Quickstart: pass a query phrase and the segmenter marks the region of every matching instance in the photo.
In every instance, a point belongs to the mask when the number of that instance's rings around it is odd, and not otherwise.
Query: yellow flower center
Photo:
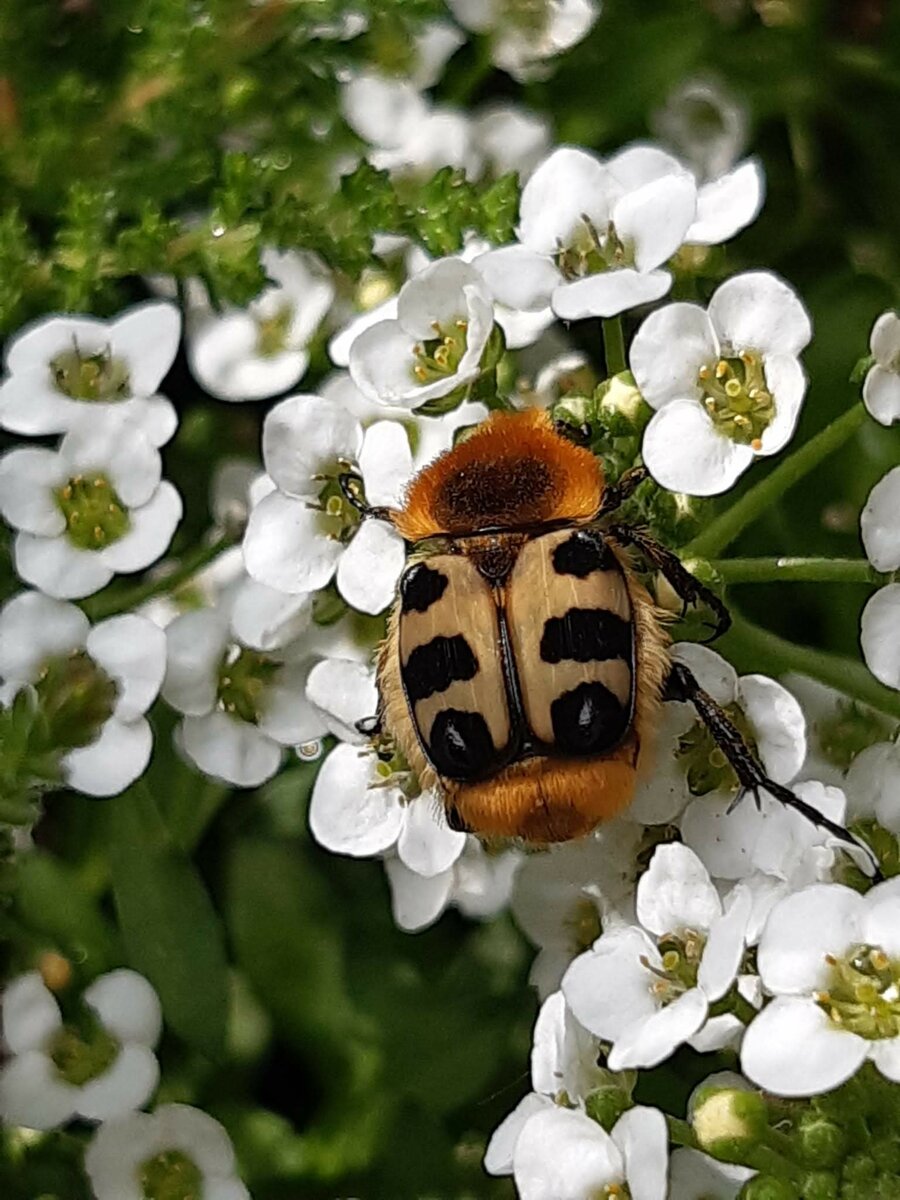
[[[416,382],[424,385],[439,379],[450,377],[456,373],[467,348],[468,322],[461,318],[447,324],[433,323],[434,337],[416,345],[413,351],[415,362],[411,372]]]
[[[271,683],[281,665],[261,652],[245,648],[233,648],[226,655],[219,669],[218,678],[217,699],[223,710],[249,723],[257,723],[262,715],[262,701],[266,687]]]
[[[139,1178],[144,1200],[201,1200],[203,1193],[203,1179],[201,1171],[187,1155],[177,1150],[167,1150],[142,1163],[139,1169]]]
[[[80,400],[110,402],[125,399],[131,396],[127,363],[113,357],[108,349],[88,354],[81,351],[75,342],[72,349],[62,352],[50,364],[52,380],[58,390],[71,398]]]
[[[762,448],[761,437],[776,415],[774,399],[769,390],[763,365],[759,356],[753,352],[746,351],[738,356],[721,358],[716,362],[702,366],[698,375],[698,383],[703,392],[702,402],[717,429],[738,444],[751,446],[756,452]]]
[[[55,492],[56,502],[66,521],[66,533],[73,545],[84,550],[99,550],[123,537],[128,532],[131,523],[128,511],[105,475],[101,473],[92,473],[88,476],[76,475]]]
[[[663,1006],[670,1004],[685,992],[697,986],[697,979],[700,962],[705,944],[705,939],[698,931],[686,930],[678,934],[670,933],[662,936],[656,941],[662,960],[660,968],[653,966],[648,958],[642,957],[641,964],[655,976],[650,988],[654,998]]]
[[[720,789],[738,791],[739,782],[733,769],[707,727],[699,721],[677,740],[676,755],[686,773],[688,788],[692,795],[701,796]],[[738,729],[747,745],[756,753],[756,743],[750,726],[743,712],[735,702],[723,708]]]
[[[568,245],[558,244],[556,259],[559,270],[568,281],[615,269],[634,265],[634,247],[619,236],[611,220],[602,234],[587,215],[583,215]]]
[[[835,1024],[864,1038],[876,1040],[900,1037],[900,960],[892,959],[878,946],[859,945],[854,947],[842,958],[828,955],[826,959],[831,969],[827,988],[814,996],[817,1002]]]
[[[67,655],[50,659],[43,667],[35,687],[43,716],[53,734],[53,740],[56,745],[74,748],[91,744],[96,739],[102,726],[113,712],[118,692],[116,684],[83,650],[77,650]]]
[[[107,1032],[90,1012],[84,1014],[79,1027],[66,1024],[54,1035],[48,1049],[49,1056],[61,1078],[75,1086],[81,1086],[104,1074],[119,1056],[120,1043]]]
[[[263,357],[272,357],[284,351],[288,348],[287,340],[290,326],[294,316],[294,307],[288,302],[283,302],[273,314],[267,317],[260,317],[256,319],[257,331],[256,353]]]

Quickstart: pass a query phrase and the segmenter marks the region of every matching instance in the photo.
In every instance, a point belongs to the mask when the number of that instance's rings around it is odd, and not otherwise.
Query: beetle
[[[667,579],[684,604],[703,603],[714,615],[713,638],[726,630],[731,620],[722,601],[642,528],[616,520],[616,512],[648,474],[640,467],[625,473],[617,485],[606,485],[600,460],[539,409],[495,413],[412,478],[399,509],[369,508],[352,473],[340,476],[345,493],[364,515],[390,521],[407,543],[408,557],[377,661],[378,713],[364,728],[378,744],[398,748],[424,787],[439,794],[449,826],[488,838],[513,838],[540,846],[581,837],[628,806],[641,773],[652,768],[653,742],[663,700],[690,701],[736,773],[740,792],[766,792],[856,848],[855,838],[768,776],[730,718],[700,686],[688,668],[669,655],[668,620],[638,578],[632,556],[635,552]]]

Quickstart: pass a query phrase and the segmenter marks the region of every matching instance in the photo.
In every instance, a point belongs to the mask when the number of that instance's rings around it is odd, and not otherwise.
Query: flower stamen
[[[698,384],[704,392],[702,401],[715,427],[738,444],[748,445],[758,452],[762,447],[761,436],[775,417],[775,402],[769,389],[760,355],[745,350],[740,355],[720,358],[714,365],[705,364],[698,370]]]

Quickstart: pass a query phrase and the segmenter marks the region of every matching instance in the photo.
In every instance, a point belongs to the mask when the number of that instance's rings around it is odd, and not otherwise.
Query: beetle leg
[[[373,715],[359,720],[355,722],[355,729],[362,735],[370,738],[375,739],[382,733],[383,727],[380,712]]]
[[[702,603],[712,610],[716,622],[711,627],[712,633],[704,642],[713,641],[727,631],[731,624],[730,613],[720,598],[709,588],[698,580],[687,569],[676,554],[641,529],[626,525],[614,525],[609,528],[609,533],[618,541],[635,546],[650,564],[658,569],[683,602],[682,617],[689,603]]]
[[[759,809],[761,805],[760,789],[766,792],[785,806],[798,812],[813,824],[854,849],[854,862],[863,856],[868,866],[868,873],[876,880],[882,878],[878,864],[871,850],[845,828],[833,821],[796,795],[787,787],[768,778],[763,767],[727,714],[700,685],[688,667],[677,661],[672,664],[665,687],[664,699],[690,702],[738,777],[740,789],[732,808],[749,792],[753,795]]]
[[[363,517],[387,521],[393,523],[395,514],[390,507],[371,507],[365,500],[362,476],[355,472],[349,471],[338,474],[338,482],[345,497],[349,503],[361,513]]]
[[[649,476],[648,470],[643,466],[635,466],[625,471],[616,484],[611,484],[604,487],[602,502],[596,517],[604,516],[618,509]]]

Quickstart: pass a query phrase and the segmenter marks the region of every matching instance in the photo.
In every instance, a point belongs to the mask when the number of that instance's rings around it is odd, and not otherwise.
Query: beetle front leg
[[[612,525],[608,531],[619,543],[634,545],[651,565],[658,569],[682,601],[685,607],[692,603],[701,603],[710,608],[716,619],[711,636],[703,641],[713,641],[727,631],[731,624],[731,616],[722,600],[708,587],[695,578],[673,551],[659,542],[644,530],[626,525]]]
[[[879,866],[870,849],[845,828],[830,819],[799,797],[787,787],[768,778],[763,767],[728,715],[702,687],[686,665],[677,661],[672,663],[663,698],[692,704],[698,715],[736,774],[740,787],[732,808],[749,792],[753,794],[757,807],[761,806],[760,789],[787,807],[796,811],[813,824],[853,848],[855,862],[861,851],[869,867],[868,873],[877,881],[881,878]]]

